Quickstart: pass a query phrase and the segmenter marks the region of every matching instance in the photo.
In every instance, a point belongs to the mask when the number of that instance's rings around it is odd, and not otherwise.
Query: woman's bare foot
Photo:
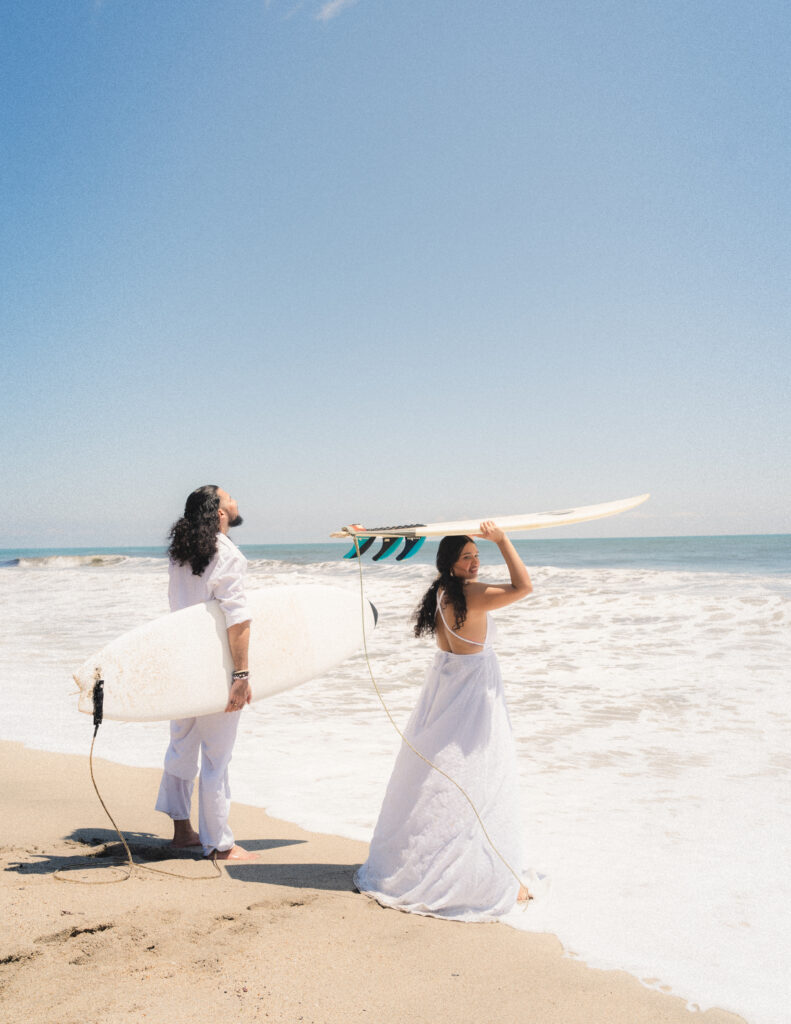
[[[254,861],[259,859],[259,853],[248,851],[237,845],[235,845],[228,850],[222,851],[215,850],[210,856],[216,860],[229,861]]]
[[[174,821],[174,836],[170,846],[177,848],[184,848],[198,846],[202,845],[198,834],[192,827],[190,821]]]
[[[523,884],[520,888],[517,899],[517,903],[526,903],[534,898],[526,887]]]

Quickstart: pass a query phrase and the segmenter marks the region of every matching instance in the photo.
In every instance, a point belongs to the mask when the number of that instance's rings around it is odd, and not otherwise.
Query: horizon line
[[[542,540],[557,542],[594,541],[612,541],[687,540],[744,537],[791,537],[791,532],[730,533],[694,534],[627,535],[615,537],[553,537],[539,538],[534,535],[539,531],[524,531],[527,536],[512,536],[512,540],[532,542]],[[167,544],[141,543],[126,544],[115,543],[89,546],[61,545],[44,545],[40,546],[20,545],[0,548],[0,554],[8,554],[21,551],[30,552],[52,551],[79,552],[126,550],[133,549],[167,551]],[[321,540],[275,541],[244,541],[238,543],[238,547],[279,547],[328,545],[335,546],[345,546],[349,541],[343,538],[328,538]],[[437,543],[439,538],[427,538],[427,543]]]

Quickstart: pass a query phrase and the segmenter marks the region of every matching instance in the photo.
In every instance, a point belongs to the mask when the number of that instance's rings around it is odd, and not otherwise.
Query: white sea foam
[[[63,569],[87,566],[99,567],[119,564],[127,560],[127,556],[120,554],[52,554],[54,555],[22,556],[15,560],[20,568],[37,568]]]
[[[552,895],[514,918],[517,927],[556,932],[569,952],[595,966],[625,968],[649,984],[663,984],[700,1007],[718,1005],[741,1013],[754,1024],[788,1022],[791,882],[785,867],[791,859],[791,708],[787,694],[791,644],[791,585],[782,578],[635,569],[541,569],[534,572],[535,595],[498,614],[498,647],[520,755],[524,792],[522,812],[531,865],[552,877]],[[399,742],[381,708],[360,655],[324,677],[246,710],[232,766],[233,796],[308,827],[368,839]],[[166,610],[163,562],[130,559],[114,565],[48,565],[0,571],[0,596],[7,611],[0,635],[0,676],[7,698],[1,736],[41,749],[86,753],[92,731],[89,719],[78,714],[69,673],[106,640]],[[405,724],[431,654],[428,644],[410,638],[409,615],[432,574],[428,565],[368,565],[364,568],[366,593],[382,613],[369,647],[377,680],[398,723]],[[107,723],[98,734],[97,754],[125,763],[157,766],[167,741],[167,725]],[[344,563],[304,565],[252,561],[251,587],[318,580],[357,588],[357,566]]]

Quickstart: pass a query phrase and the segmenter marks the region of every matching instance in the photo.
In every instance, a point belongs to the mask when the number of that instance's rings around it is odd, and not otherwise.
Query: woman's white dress
[[[426,764],[403,742],[385,794],[367,860],[354,875],[357,888],[382,904],[415,913],[466,921],[489,921],[508,913],[515,906],[520,884],[491,847],[468,801],[450,781]],[[518,783],[515,747],[498,661],[493,647],[494,623],[488,618],[486,641],[479,653],[463,655],[437,651],[404,734],[417,750],[449,775],[469,794],[495,846],[518,875],[522,868]]]

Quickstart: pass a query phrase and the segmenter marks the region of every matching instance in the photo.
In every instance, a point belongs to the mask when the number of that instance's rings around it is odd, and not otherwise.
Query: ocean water
[[[753,1024],[779,1024],[791,1021],[791,876],[791,697],[791,536],[519,541],[535,583],[532,597],[498,613],[498,649],[517,741],[522,779],[521,819],[531,866],[551,878],[551,892],[508,923],[558,934],[567,952],[595,967],[626,969],[650,986],[662,986],[702,1009],[717,1005],[741,1014]],[[8,696],[0,736],[40,749],[87,754],[92,732],[90,718],[79,714],[71,672],[103,642],[167,610],[164,553],[156,548],[88,551],[0,551],[0,599],[7,612],[0,632],[0,685]],[[234,797],[312,829],[368,840],[399,744],[358,655],[326,676],[245,710],[231,770]],[[409,620],[416,601],[432,577],[433,547],[428,543],[413,560],[363,563],[363,586],[381,614],[368,646],[377,680],[395,719],[404,726],[432,654],[430,644],[412,639]],[[251,588],[318,582],[359,589],[358,563],[342,560],[342,544],[247,547]],[[97,739],[96,755],[134,765],[158,766],[167,743],[167,723],[104,723]],[[486,579],[507,578],[492,546],[483,545]]]

